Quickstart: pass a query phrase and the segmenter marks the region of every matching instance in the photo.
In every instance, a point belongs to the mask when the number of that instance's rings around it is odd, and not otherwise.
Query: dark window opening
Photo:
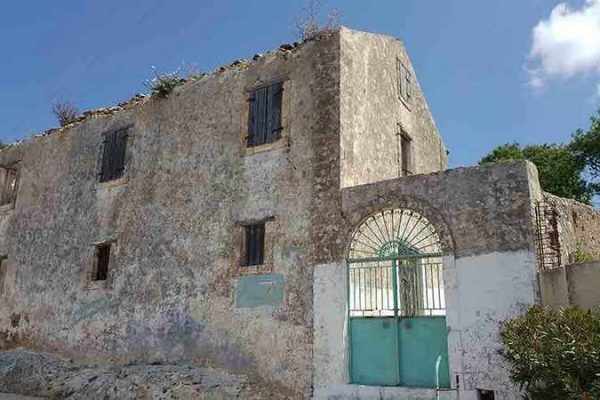
[[[274,142],[280,138],[282,129],[281,118],[283,83],[279,82],[266,87],[257,89],[250,94],[249,103],[248,135],[247,140],[247,147],[257,146]]]
[[[6,260],[7,258],[5,255],[4,257],[0,257],[0,297],[4,292],[5,280],[7,272]]]
[[[413,174],[412,165],[412,139],[405,133],[401,133],[400,135],[401,149],[401,153],[402,173],[403,176],[407,176]]]
[[[110,259],[110,254],[111,244],[102,244],[97,246],[96,247],[96,256],[94,273],[92,279],[94,281],[103,281],[107,280],[108,276]]]
[[[102,160],[101,168],[99,173],[100,182],[105,182],[120,178],[123,174],[125,166],[125,159],[128,134],[126,129],[106,133],[104,136]]]
[[[245,226],[245,251],[243,255],[242,264],[244,266],[252,266],[264,264],[265,223],[254,224]]]
[[[494,391],[490,390],[486,390],[478,389],[478,400],[495,400],[495,396]]]
[[[5,205],[14,203],[16,199],[17,187],[18,181],[18,177],[17,170],[12,168],[4,168],[4,180],[1,194],[0,199],[0,205]]]

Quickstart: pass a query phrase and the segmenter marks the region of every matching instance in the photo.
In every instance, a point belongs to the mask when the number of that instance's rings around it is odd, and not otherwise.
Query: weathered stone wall
[[[600,211],[594,208],[571,199],[567,199],[556,196],[549,193],[544,193],[544,202],[556,210],[558,218],[559,239],[562,263],[566,264],[581,261],[600,260]]]
[[[521,398],[518,390],[510,380],[507,366],[499,353],[501,346],[499,331],[502,322],[518,315],[538,300],[535,258],[533,243],[534,223],[532,216],[537,176],[534,166],[526,161],[469,168],[463,168],[425,175],[418,175],[343,189],[340,220],[331,224],[343,227],[336,240],[330,239],[329,252],[321,258],[324,262],[315,266],[314,279],[314,381],[316,398],[352,399],[359,389],[348,384],[347,299],[345,257],[352,233],[367,216],[387,208],[406,208],[418,212],[434,225],[441,239],[445,255],[443,259],[449,346],[450,376],[453,383],[459,378],[462,390],[461,399],[477,399],[476,389],[495,390],[497,399],[514,400]],[[422,398],[433,398],[433,391],[412,392],[402,387],[384,392],[390,396]]]
[[[412,139],[411,143],[413,158],[410,163],[414,173],[428,173],[447,169],[447,160],[446,149],[438,132],[419,84],[407,53],[401,41],[392,37],[343,29],[341,29],[341,79],[340,83],[341,99],[341,181],[342,187],[365,184],[401,176],[400,125]],[[400,99],[398,93],[397,59],[412,72],[412,98],[409,104]]]
[[[148,361],[185,359],[258,375],[288,397],[301,397],[311,392],[312,298],[313,222],[318,219],[318,198],[339,189],[339,169],[335,162],[338,152],[324,153],[319,143],[339,143],[339,36],[335,32],[286,51],[280,51],[222,70],[176,89],[167,99],[151,98],[141,105],[107,116],[99,115],[52,134],[12,146],[0,152],[0,165],[19,161],[21,178],[15,210],[0,210],[0,253],[8,256],[6,290],[0,306],[0,346],[22,344],[75,355],[118,361],[143,360]],[[239,258],[242,223],[270,217],[266,235],[266,272],[272,273],[273,283],[283,279],[283,298],[272,305],[257,306],[236,301],[236,288],[240,277]],[[243,143],[247,130],[247,89],[276,80],[284,80],[283,138],[266,152],[247,151]],[[99,184],[97,177],[103,132],[130,125],[125,177],[116,182]],[[96,243],[115,239],[107,288],[88,282]]]
[[[539,274],[542,298],[542,304],[556,308],[570,306],[577,306],[585,309],[589,309],[600,306],[600,290],[598,290],[598,282],[600,282],[600,261],[572,264],[560,267],[553,270],[540,272]]]

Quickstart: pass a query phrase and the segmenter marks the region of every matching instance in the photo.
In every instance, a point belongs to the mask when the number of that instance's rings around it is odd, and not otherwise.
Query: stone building
[[[543,198],[534,165],[524,162],[447,170],[447,154],[403,44],[395,38],[341,28],[306,42],[235,63],[176,88],[167,98],[137,97],[116,107],[89,112],[75,123],[5,148],[0,153],[2,204],[0,211],[0,347],[26,346],[90,360],[116,363],[189,361],[247,374],[271,389],[274,398],[434,398],[438,386],[442,398],[481,399],[519,399],[500,354],[499,324],[540,300],[536,273],[541,260],[535,211]],[[560,233],[574,236],[577,229]]]

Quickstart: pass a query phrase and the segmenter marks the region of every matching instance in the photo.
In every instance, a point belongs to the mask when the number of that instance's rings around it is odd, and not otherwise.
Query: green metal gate
[[[410,387],[449,387],[447,331],[445,316],[445,303],[441,249],[438,236],[432,225],[422,216],[412,211],[395,209],[382,211],[367,218],[355,232],[351,245],[348,260],[348,329],[350,340],[350,374],[352,383],[368,385],[398,385]]]

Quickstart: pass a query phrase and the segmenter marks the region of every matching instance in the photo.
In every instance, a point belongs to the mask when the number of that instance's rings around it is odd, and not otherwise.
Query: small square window
[[[122,177],[125,167],[126,149],[127,145],[128,133],[127,129],[116,130],[118,131],[107,132],[104,136],[101,167],[99,173],[99,178],[100,182],[107,182]]]
[[[1,188],[0,199],[0,206],[11,204],[15,202],[16,198],[18,183],[18,173],[17,169],[13,168],[2,168],[3,176],[3,183]]]
[[[242,266],[255,266],[264,264],[265,230],[265,222],[244,226],[245,237],[241,263]]]
[[[111,243],[105,243],[96,246],[95,259],[94,268],[92,276],[92,281],[106,281],[108,277],[110,261],[111,249]]]
[[[249,109],[248,126],[247,147],[259,146],[277,141],[281,137],[282,125],[282,105],[283,83],[279,82],[265,87],[259,88],[251,92],[249,98]]]

